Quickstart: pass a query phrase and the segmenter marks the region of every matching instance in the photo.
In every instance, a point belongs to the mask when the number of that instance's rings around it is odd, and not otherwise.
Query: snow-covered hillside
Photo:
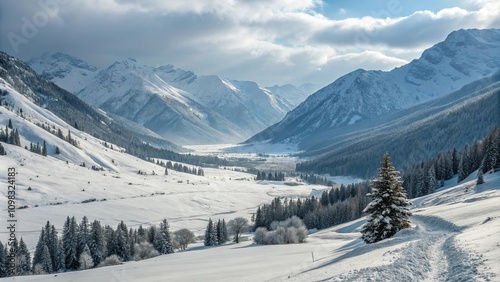
[[[271,139],[272,143],[287,140],[299,141],[306,136],[310,138],[312,134],[320,135],[326,130],[352,125],[361,120],[366,120],[412,106],[449,93],[459,89],[463,86],[484,77],[492,75],[500,69],[500,29],[476,30],[455,30],[442,42],[437,44],[424,52],[418,60],[414,60],[408,64],[388,72],[382,71],[368,71],[360,69],[341,77],[331,84],[319,90],[287,115],[283,120],[253,137],[251,141]]]
[[[127,262],[122,265],[75,272],[36,276],[16,277],[16,281],[153,281],[233,281],[237,279],[241,281],[446,281],[497,281],[500,276],[500,259],[498,255],[500,219],[498,200],[500,196],[500,173],[485,175],[486,184],[476,185],[473,176],[457,186],[455,178],[449,181],[445,187],[433,194],[413,200],[412,228],[403,230],[390,239],[368,245],[363,242],[359,231],[365,220],[360,219],[311,234],[306,244],[258,246],[247,240],[239,244],[232,243],[219,247],[204,247],[200,243],[192,245],[187,251],[136,262]],[[133,206],[137,215],[143,214],[142,207]],[[196,214],[196,210],[186,209],[184,216]],[[65,206],[54,206],[51,215]],[[175,214],[168,219],[175,223]],[[80,210],[79,205],[74,205],[74,210]],[[123,217],[129,212],[123,209]],[[95,205],[89,211],[99,207]]]
[[[9,87],[1,86],[1,90],[7,89],[9,93],[4,99],[10,104],[23,109],[23,116],[4,107],[0,107],[0,124],[3,129],[10,119],[13,127],[19,131],[22,147],[2,143],[7,152],[7,156],[0,156],[0,170],[6,171],[10,167],[16,168],[16,206],[28,206],[15,212],[19,223],[18,236],[23,238],[30,248],[34,248],[41,225],[48,220],[60,228],[67,215],[74,215],[78,218],[85,216],[113,226],[122,220],[132,227],[155,225],[164,218],[168,219],[173,230],[188,228],[201,235],[209,218],[224,218],[228,220],[238,216],[250,218],[257,205],[268,202],[276,196],[306,197],[315,189],[324,189],[324,186],[306,185],[289,186],[282,183],[255,182],[253,174],[226,169],[204,168],[205,176],[199,176],[170,170],[168,175],[164,175],[164,168],[125,153],[120,146],[106,147],[104,141],[95,138],[68,125],[51,112],[37,106],[25,97]],[[77,147],[39,127],[34,123],[43,124],[54,130],[61,129],[65,136],[69,130],[73,139],[78,143]],[[45,157],[25,149],[31,143],[42,143],[46,141],[48,156]],[[0,201],[6,202],[7,189],[0,192]],[[0,174],[0,183],[7,183],[7,174]],[[0,233],[0,240],[5,243],[8,233]],[[102,171],[91,170],[91,166],[102,167]],[[60,149],[60,154],[55,153],[56,146]],[[139,170],[147,174],[138,174]]]

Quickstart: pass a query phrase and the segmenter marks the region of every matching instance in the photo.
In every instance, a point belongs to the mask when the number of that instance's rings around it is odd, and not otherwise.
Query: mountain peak
[[[500,29],[462,29],[451,32],[444,41],[444,43],[470,43],[468,44],[480,42],[498,45],[500,42]]]
[[[41,56],[30,59],[27,63],[43,78],[47,80],[50,80],[69,91],[75,93],[83,88],[88,82],[91,79],[99,72],[97,67],[72,55],[60,52],[46,52]]]
[[[34,66],[38,66],[42,63],[48,63],[53,66],[61,68],[62,67],[68,67],[72,66],[78,68],[94,72],[97,71],[97,67],[85,61],[84,61],[77,57],[58,51],[54,52],[45,52],[42,56],[33,58],[28,61],[28,64]],[[39,71],[35,69],[37,72]]]

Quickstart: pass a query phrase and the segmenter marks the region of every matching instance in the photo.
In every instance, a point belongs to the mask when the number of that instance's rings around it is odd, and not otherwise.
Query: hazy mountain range
[[[239,142],[266,128],[284,117],[286,113],[296,106],[313,92],[314,86],[307,84],[297,87],[292,85],[274,86],[268,89],[250,81],[239,81],[226,79],[215,75],[199,76],[192,72],[176,68],[170,65],[155,68],[143,65],[132,59],[116,62],[102,70],[78,58],[59,52],[45,54],[28,62],[41,76],[76,94],[86,102],[107,112],[116,114],[141,125],[157,133],[168,140],[182,144],[218,143]]]

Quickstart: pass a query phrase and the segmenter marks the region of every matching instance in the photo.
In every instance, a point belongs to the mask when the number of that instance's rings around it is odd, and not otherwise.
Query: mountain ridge
[[[460,30],[450,33],[446,39],[423,52],[422,56],[406,65],[389,71],[369,71],[358,69],[339,78],[329,85],[319,90],[310,96],[301,104],[286,115],[284,119],[250,138],[245,143],[268,140],[272,143],[286,142],[297,143],[301,146],[302,138],[319,135],[326,130],[352,125],[359,120],[372,118],[379,115],[389,113],[421,103],[457,90],[464,85],[473,81],[492,74],[500,68],[500,29],[474,30]]]
[[[105,68],[100,70],[76,57],[58,52],[46,53],[41,57],[32,59],[27,62],[43,76],[69,89],[87,102],[113,114],[120,115],[149,129],[166,138],[182,144],[240,142],[283,118],[287,112],[296,106],[280,95],[251,81],[236,81],[213,75],[199,76],[193,72],[176,68],[172,65],[153,67],[141,65],[134,59],[118,61]],[[159,114],[160,122],[155,122],[145,116],[148,112],[154,116],[153,109],[161,112],[174,121],[169,122]],[[150,98],[150,103],[145,102],[140,106],[134,107],[134,102]],[[170,100],[172,105],[166,105],[162,100]],[[130,65],[127,70],[123,65]],[[307,95],[299,92],[295,94]],[[157,106],[164,103],[164,107]],[[160,94],[154,99],[155,94]]]

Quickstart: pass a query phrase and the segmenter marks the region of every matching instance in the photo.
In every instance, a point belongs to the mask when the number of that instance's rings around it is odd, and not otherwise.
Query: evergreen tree
[[[155,234],[155,236],[153,244],[156,250],[161,254],[169,254],[174,252],[171,236],[169,230],[169,225],[166,219],[164,219],[160,224],[159,228]]]
[[[58,241],[57,258],[58,259],[57,266],[58,266],[57,271],[64,271],[65,269],[65,255],[63,243],[63,241],[62,239]],[[56,270],[55,268],[54,270]]]
[[[229,236],[227,226],[225,222],[225,219],[223,219],[222,224],[222,240],[224,244],[226,242],[229,241]]]
[[[471,167],[472,166],[471,162],[470,153],[469,147],[466,145],[463,152],[461,157],[460,160],[458,171],[458,182],[460,182],[467,178],[469,176]]]
[[[435,192],[435,188],[438,186],[436,177],[435,168],[433,164],[429,167],[427,174],[427,186],[428,184],[427,194],[433,193]]]
[[[8,270],[8,265],[7,267],[8,262],[7,253],[5,248],[1,241],[0,242],[0,278],[5,277],[6,277],[9,275]]]
[[[41,259],[39,263],[39,264],[44,272],[45,273],[52,273],[53,271],[52,263],[50,255],[49,248],[45,245],[44,245],[42,250]]]
[[[147,235],[147,241],[152,244],[154,245],[154,239],[156,236],[157,230],[156,226],[151,226],[148,228]]]
[[[59,148],[57,145],[55,149],[55,154],[60,154],[61,153]]]
[[[35,266],[38,264],[42,265],[42,259],[45,246],[46,248],[45,239],[46,235],[45,234],[45,228],[42,227],[41,233],[40,233],[39,237],[35,250],[32,262],[33,271],[35,271]],[[49,273],[51,272],[46,272],[44,269],[45,273]]]
[[[137,240],[139,244],[140,243],[146,241],[147,241],[147,236],[146,231],[142,226],[141,224],[138,228],[137,233],[137,238],[138,236]]]
[[[84,216],[79,226],[78,239],[77,254],[76,254],[79,259],[81,257],[80,256],[83,251],[84,247],[89,245],[90,243],[90,233],[88,219],[86,216]],[[90,256],[90,251],[89,254]]]
[[[134,245],[136,242],[134,240],[134,232],[132,228],[131,229],[130,227],[128,236],[129,254],[130,258],[133,258],[134,256]]]
[[[253,230],[254,232],[257,228],[261,227],[265,227],[266,226],[264,221],[265,221],[263,217],[263,213],[261,207],[262,206],[258,206],[257,210],[255,214],[255,218]]]
[[[45,229],[48,231],[47,226],[50,226],[50,233],[46,231],[46,244],[49,250],[50,256],[51,256],[52,266],[53,271],[57,271],[61,269],[63,267],[60,263],[61,259],[60,257],[59,244],[60,240],[58,239],[57,232],[54,225],[50,225],[50,221],[47,221],[46,227]]]
[[[123,230],[118,226],[115,231],[114,234],[114,239],[113,241],[115,254],[120,257],[123,261],[128,261],[130,258],[130,254],[128,249],[129,247],[128,243],[126,239],[126,235],[125,235]]]
[[[0,142],[0,156],[5,155],[6,155],[6,151],[2,144]]]
[[[19,272],[17,272],[21,275],[26,275],[30,274],[31,270],[31,256],[26,244],[25,243],[22,237],[19,241],[19,247],[17,250],[17,256],[19,259]]]
[[[204,245],[207,246],[212,246],[217,245],[217,234],[216,225],[215,227],[211,219],[210,218],[205,232]]]
[[[220,245],[224,244],[225,242],[223,236],[224,236],[223,231],[224,233],[223,228],[222,221],[219,219],[217,223],[217,244]]]
[[[78,246],[77,229],[77,224],[74,215],[70,220],[69,215],[64,224],[62,234],[62,242],[64,261],[64,270],[74,270],[78,269],[77,244]]]
[[[459,162],[460,162],[456,148],[454,148],[452,152],[452,158],[451,162],[452,164],[452,169],[453,175],[457,174],[458,172]]]
[[[492,143],[491,155],[490,167],[495,171],[499,170],[500,168],[500,131],[499,133],[497,129],[497,136],[493,139]]]
[[[20,136],[18,131],[16,128],[14,135],[14,143],[12,144],[19,146],[21,146]]]
[[[477,177],[477,181],[476,184],[479,185],[485,183],[483,174],[482,170],[479,170]]]
[[[408,218],[411,214],[407,207],[411,204],[407,199],[400,180],[399,172],[395,170],[391,163],[389,154],[386,153],[379,169],[378,179],[372,181],[372,190],[370,194],[372,200],[362,212],[369,213],[366,224],[362,228],[363,240],[367,243],[374,243],[392,236],[400,230],[411,226]]]
[[[98,220],[93,220],[95,221],[91,224],[89,246],[90,254],[95,265],[99,265],[106,257],[107,253],[106,244],[106,240],[104,234],[103,228]]]

